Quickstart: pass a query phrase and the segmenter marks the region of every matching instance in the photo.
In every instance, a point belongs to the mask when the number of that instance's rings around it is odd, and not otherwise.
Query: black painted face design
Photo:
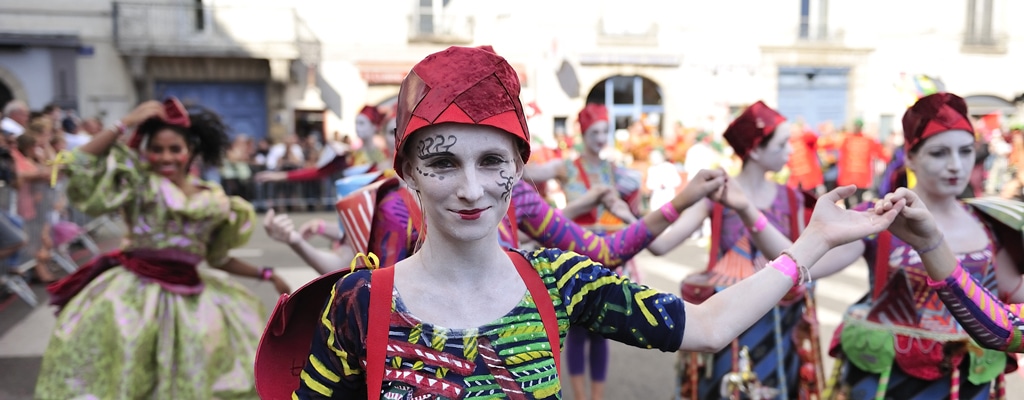
[[[431,137],[426,137],[420,140],[417,145],[417,155],[419,159],[424,160],[435,156],[444,155],[451,155],[450,150],[457,142],[457,138],[453,135],[444,136],[444,135],[439,134]]]
[[[496,182],[504,191],[502,194],[502,199],[508,202],[514,183],[515,175],[508,175],[507,177],[508,172],[506,170],[502,169],[499,176],[502,179]]]

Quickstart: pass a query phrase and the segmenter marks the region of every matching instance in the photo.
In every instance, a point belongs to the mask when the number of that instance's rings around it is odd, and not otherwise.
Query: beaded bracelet
[[[940,236],[938,241],[934,244],[924,249],[920,250],[917,251],[918,255],[920,256],[932,251],[933,251],[940,247],[944,241],[944,236],[945,235],[940,232]]]
[[[269,267],[265,267],[261,270],[260,279],[266,281],[271,279],[273,275],[273,268]]]
[[[755,222],[752,227],[748,226],[752,233],[758,233],[763,231],[766,227],[768,222],[766,216],[760,211],[758,211],[758,216]]]
[[[659,210],[663,216],[670,224],[676,221],[680,216],[679,212],[675,208],[674,206],[670,201],[659,208]]]

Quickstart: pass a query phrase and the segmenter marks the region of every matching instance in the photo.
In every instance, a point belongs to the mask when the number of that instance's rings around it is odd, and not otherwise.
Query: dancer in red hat
[[[629,223],[635,221],[638,213],[640,180],[636,173],[602,158],[601,153],[606,146],[611,136],[608,110],[603,104],[589,103],[579,112],[578,119],[584,146],[581,156],[573,160],[555,160],[532,168],[527,167],[524,177],[527,181],[542,183],[555,178],[566,194],[567,206],[561,211],[580,225],[600,234],[621,230]],[[566,350],[571,384],[577,399],[603,399],[604,390],[609,360],[609,343],[599,334],[588,332],[584,327],[572,327],[567,337]],[[632,279],[638,281],[632,261],[627,261],[625,266]],[[589,366],[590,376],[590,396],[586,396],[585,373]]]
[[[777,172],[789,161],[791,128],[782,115],[759,101],[749,107],[729,125],[723,136],[743,163],[741,173],[727,183],[730,196],[720,203],[709,201],[699,203],[687,210],[668,232],[655,240],[649,249],[656,254],[664,254],[689,237],[710,217],[712,221],[710,256],[707,271],[687,277],[681,286],[684,299],[698,304],[725,288],[736,284],[753,275],[791,243],[786,239],[799,237],[805,225],[805,203],[814,203],[798,191],[765,178],[767,172]],[[723,381],[738,369],[742,348],[749,348],[755,372],[762,385],[776,389],[779,398],[809,398],[820,394],[821,362],[813,303],[813,293],[803,286],[797,286],[766,315],[735,340],[732,345],[715,354],[685,353],[681,355],[679,384],[680,396],[693,399],[732,398],[736,393],[722,391]]]
[[[559,398],[559,340],[569,326],[579,325],[623,343],[666,351],[721,348],[766,312],[808,273],[800,265],[812,264],[829,248],[884,229],[900,210],[900,203],[883,215],[838,209],[833,203],[852,193],[852,187],[829,193],[816,209],[807,231],[787,252],[758,273],[700,305],[688,305],[674,295],[659,293],[620,277],[583,256],[551,248],[531,252],[507,251],[497,244],[500,224],[507,212],[512,191],[529,156],[529,140],[515,71],[489,48],[454,47],[427,57],[414,67],[401,86],[396,142],[396,169],[418,199],[426,230],[417,252],[393,266],[353,272],[337,282],[322,313],[299,380],[295,398],[418,398],[451,399],[481,396],[520,398]],[[720,172],[708,171],[686,189],[698,200],[701,195],[729,196],[720,190],[725,177]],[[291,364],[278,364],[278,371],[291,375]],[[826,232],[829,225],[842,225],[848,229]]]
[[[270,268],[260,269],[228,255],[229,250],[246,243],[254,227],[252,206],[240,198],[226,196],[219,186],[188,175],[189,166],[198,158],[209,165],[217,165],[228,144],[221,119],[209,111],[188,114],[177,100],[171,99],[163,104],[153,101],[143,103],[109,129],[73,151],[73,161],[66,169],[69,176],[68,196],[82,211],[92,214],[123,213],[130,232],[126,247],[99,258],[49,287],[51,302],[59,308],[56,325],[43,359],[35,397],[50,399],[89,398],[230,398],[255,396],[252,363],[265,315],[261,301],[242,286],[196,268],[200,262],[237,275],[270,281],[281,294],[289,291],[287,285]],[[141,155],[117,142],[128,127],[134,127]]]
[[[872,271],[871,292],[864,302],[851,306],[833,339],[832,354],[841,358],[837,392],[853,399],[882,398],[932,398],[973,399],[1004,398],[1003,373],[1017,367],[1002,351],[1019,351],[1020,334],[1013,322],[1016,317],[1000,309],[998,303],[988,303],[993,293],[1011,304],[1024,303],[1020,225],[1024,207],[1018,202],[978,199],[965,202],[956,199],[968,183],[975,156],[975,138],[964,100],[954,94],[938,93],[924,97],[906,111],[903,120],[907,168],[915,173],[917,185],[910,190],[902,188],[884,198],[882,209],[894,202],[905,203],[904,211],[890,230],[835,251],[820,263],[825,274],[863,253]],[[980,311],[993,313],[979,320]]]

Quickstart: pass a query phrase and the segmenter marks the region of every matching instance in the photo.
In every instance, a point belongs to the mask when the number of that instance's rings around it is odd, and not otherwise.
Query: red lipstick
[[[473,209],[469,210],[462,210],[456,211],[463,220],[474,220],[479,219],[482,214],[487,209]]]

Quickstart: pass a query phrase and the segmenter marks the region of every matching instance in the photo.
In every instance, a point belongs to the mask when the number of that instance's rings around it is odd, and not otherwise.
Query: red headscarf
[[[609,121],[608,111],[605,105],[594,103],[588,103],[580,112],[578,115],[578,121],[580,125],[581,133],[585,133],[593,124],[599,121]]]
[[[949,130],[963,130],[973,134],[974,128],[968,116],[966,103],[963,99],[953,93],[936,93],[920,99],[905,112],[902,121],[904,130],[905,148],[908,152],[929,137]]]
[[[175,97],[172,96],[164,99],[163,106],[165,117],[163,121],[168,124],[188,128],[192,125],[188,113],[182,103]],[[130,138],[128,145],[130,148],[137,149],[141,146],[142,140],[142,136],[136,133]]]
[[[760,101],[758,101],[749,107],[729,125],[724,134],[725,139],[741,159],[746,160],[750,152],[766,138],[773,133],[778,126],[787,119]]]
[[[380,112],[376,107],[370,105],[366,105],[360,110],[359,114],[366,116],[371,123],[375,126],[379,128],[384,120],[385,115]]]
[[[399,92],[396,131],[395,171],[402,175],[403,147],[408,137],[423,127],[449,122],[492,126],[512,134],[524,143],[519,149],[524,163],[529,159],[529,134],[523,107],[519,98],[520,84],[517,74],[505,59],[497,55],[489,45],[475,48],[453,46],[445,50],[430,55],[416,65],[403,81]]]

